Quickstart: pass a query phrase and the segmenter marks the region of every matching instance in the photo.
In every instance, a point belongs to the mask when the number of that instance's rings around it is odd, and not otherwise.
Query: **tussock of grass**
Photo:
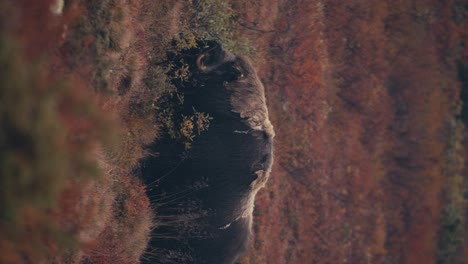
[[[120,40],[125,31],[119,24],[123,18],[122,8],[119,5],[118,1],[114,0],[105,0],[103,1],[86,1],[83,7],[84,14],[73,23],[64,45],[67,63],[73,68],[77,68],[85,62],[93,65],[93,70],[82,74],[87,74],[86,78],[91,80],[91,84],[95,91],[110,93],[109,72],[115,63],[109,56],[109,54],[121,51]]]
[[[160,127],[155,121],[154,112],[155,102],[150,98],[154,98],[151,90],[137,90],[129,93],[124,100],[120,103],[119,118],[121,125],[121,129],[118,133],[118,139],[115,144],[106,148],[105,152],[109,162],[114,170],[124,173],[130,174],[133,168],[138,165],[139,160],[149,153],[145,152],[144,147],[152,142],[160,135]]]
[[[116,195],[114,202],[111,216],[105,226],[103,230],[95,240],[94,245],[92,245],[82,252],[82,261],[93,263],[138,263],[140,257],[146,248],[149,238],[149,231],[153,225],[152,222],[153,217],[149,210],[143,210],[149,207],[149,201],[145,194],[143,185],[136,179],[128,175],[114,175],[116,181],[113,186],[113,191]]]

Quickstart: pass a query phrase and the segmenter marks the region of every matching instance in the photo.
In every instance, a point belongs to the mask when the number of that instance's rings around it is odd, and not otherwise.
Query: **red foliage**
[[[440,196],[447,144],[446,131],[448,123],[455,115],[454,106],[459,97],[460,86],[457,80],[455,62],[459,55],[452,52],[460,41],[460,29],[452,19],[453,2],[401,1],[374,2],[368,1],[286,1],[267,0],[246,5],[245,21],[257,21],[257,28],[275,29],[273,34],[251,30],[244,34],[255,40],[263,59],[257,60],[260,75],[266,86],[268,102],[276,132],[275,163],[271,179],[266,189],[258,195],[255,222],[256,239],[248,257],[255,263],[381,263],[434,263],[436,255],[441,202]],[[267,10],[277,8],[266,15],[260,10]]]
[[[99,234],[94,243],[90,244],[84,252],[84,258],[91,263],[97,264],[118,263],[124,264],[127,263],[138,263],[140,258],[146,247],[149,237],[149,231],[152,225],[152,215],[149,214],[149,201],[145,193],[144,186],[137,180],[131,177],[125,176],[119,179],[119,183],[116,200],[113,208],[113,215],[103,231]]]

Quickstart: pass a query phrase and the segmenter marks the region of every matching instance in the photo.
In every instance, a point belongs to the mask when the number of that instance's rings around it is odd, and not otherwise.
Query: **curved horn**
[[[196,65],[199,70],[203,72],[209,72],[215,69],[221,65],[226,62],[234,61],[235,57],[232,53],[225,51],[221,49],[218,51],[213,48],[203,53],[198,56],[196,61]],[[204,58],[207,61],[209,62],[204,62]]]
[[[199,55],[196,61],[196,65],[199,70],[203,72],[207,70],[207,66],[203,65],[201,60],[207,55],[204,53],[200,55]]]

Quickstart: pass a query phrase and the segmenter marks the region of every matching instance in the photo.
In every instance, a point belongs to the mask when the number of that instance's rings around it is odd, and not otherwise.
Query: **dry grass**
[[[0,254],[1,262],[21,263],[25,260],[36,260],[40,263],[79,246],[79,230],[84,224],[81,217],[91,205],[81,208],[75,207],[86,190],[86,185],[99,179],[101,174],[94,158],[94,150],[97,145],[111,142],[112,135],[109,129],[112,125],[102,114],[87,94],[80,89],[79,82],[57,81],[49,77],[47,62],[40,63],[26,60],[20,50],[13,50],[5,36],[1,36],[0,44],[1,64],[5,66],[0,73],[4,82],[2,91],[1,116],[4,129],[1,136],[2,144],[0,161],[2,169],[2,210],[0,224],[2,232]]]
[[[25,1],[19,1],[16,6],[1,2],[0,71],[2,78],[0,117],[4,128],[0,134],[0,161],[2,169],[1,185],[0,263],[22,263],[30,261],[37,263],[77,263],[85,259],[98,263],[136,263],[145,248],[152,223],[152,215],[143,185],[130,174],[130,170],[143,155],[141,146],[150,142],[157,133],[149,116],[130,117],[127,108],[116,114],[116,106],[128,105],[127,100],[108,96],[108,90],[118,91],[115,80],[123,75],[105,75],[114,61],[118,61],[119,44],[126,41],[118,22],[122,19],[119,9],[121,1],[105,1],[95,5],[81,6],[75,1],[70,1],[62,17],[51,16],[49,12],[50,1],[38,1],[32,4]],[[131,75],[135,60],[128,58],[124,75]],[[75,20],[78,14],[100,18],[86,21]],[[112,158],[106,154],[106,149],[113,149],[117,155]],[[14,19],[15,23],[4,23],[7,17]],[[128,129],[122,129],[116,123],[124,124]],[[105,106],[97,107],[97,100]],[[96,94],[92,90],[106,93]]]
[[[141,256],[145,250],[149,239],[149,231],[152,227],[153,216],[151,212],[141,208],[149,208],[149,201],[145,194],[143,185],[133,178],[126,175],[116,175],[117,180],[113,187],[113,191],[117,194],[114,201],[111,217],[98,237],[94,240],[92,245],[89,246],[84,250],[82,259],[94,263],[138,263]]]

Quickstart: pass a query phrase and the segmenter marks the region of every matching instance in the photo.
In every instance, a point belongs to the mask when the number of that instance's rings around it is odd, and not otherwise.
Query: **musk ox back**
[[[217,42],[206,42],[202,49],[189,52],[177,58],[190,65],[192,76],[189,81],[176,83],[178,89],[184,93],[183,111],[195,111],[207,113],[212,117],[208,130],[195,137],[189,150],[185,151],[182,145],[178,145],[168,138],[160,140],[149,147],[151,151],[159,153],[158,157],[149,157],[142,161],[141,174],[148,187],[147,191],[155,209],[157,225],[153,231],[148,251],[142,259],[143,263],[233,263],[245,252],[251,233],[253,206],[256,193],[265,185],[270,173],[273,157],[272,151],[274,132],[268,117],[264,88],[250,62],[247,58],[234,55],[226,51]]]

